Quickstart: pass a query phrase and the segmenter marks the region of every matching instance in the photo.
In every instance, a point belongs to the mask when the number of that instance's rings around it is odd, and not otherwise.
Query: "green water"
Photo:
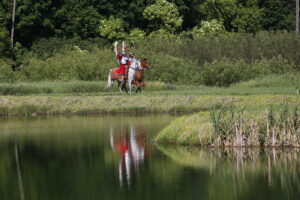
[[[125,199],[132,200],[155,199],[159,200],[170,199],[210,199],[214,200],[249,199],[300,199],[300,157],[299,149],[268,149],[264,150],[256,149],[203,149],[156,145],[153,141],[154,136],[175,117],[169,116],[141,116],[137,117],[113,116],[95,117],[65,117],[21,119],[0,119],[0,200],[24,199],[37,200],[86,200],[101,199],[114,200]]]

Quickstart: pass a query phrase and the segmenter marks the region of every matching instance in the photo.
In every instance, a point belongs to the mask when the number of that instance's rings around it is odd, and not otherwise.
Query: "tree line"
[[[266,30],[271,31],[282,30],[293,31],[295,28],[295,2],[284,0],[168,0],[168,2],[175,6],[174,9],[168,7],[164,0],[133,0],[129,1],[123,0],[46,0],[42,1],[34,0],[16,0],[15,29],[15,41],[25,47],[29,47],[37,40],[41,38],[59,37],[60,38],[79,38],[81,39],[96,38],[110,39],[108,34],[101,34],[101,20],[118,19],[122,21],[122,27],[116,27],[116,31],[128,31],[137,28],[148,34],[154,31],[167,27],[173,32],[178,33],[191,30],[195,27],[200,26],[202,21],[217,20],[223,24],[225,31],[255,33],[261,30]],[[12,23],[13,4],[11,0],[2,0],[0,3],[0,50],[2,54],[9,46],[9,36],[11,31]],[[166,14],[175,19],[178,24],[174,24],[167,22],[162,16]],[[155,4],[158,4],[159,14],[149,11],[149,7]],[[116,34],[121,34],[121,32],[117,32]]]

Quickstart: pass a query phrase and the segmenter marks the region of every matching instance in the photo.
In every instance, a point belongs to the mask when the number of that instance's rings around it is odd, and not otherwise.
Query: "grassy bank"
[[[241,107],[241,102],[236,104],[240,106],[234,107],[229,104],[225,105],[219,110],[213,109],[209,112],[202,112],[188,116],[184,116],[174,121],[167,127],[157,135],[156,140],[161,143],[166,143],[186,145],[216,146],[239,147],[258,147],[262,146],[267,147],[280,147],[284,146],[293,147],[300,147],[300,122],[299,101],[292,102],[288,101],[293,105],[281,104],[270,104],[273,105],[264,108],[260,106],[256,107]]]
[[[82,93],[103,93],[105,94],[110,91],[107,87],[107,82],[101,81],[69,81],[65,82],[61,81],[44,81],[40,82],[27,82],[5,83],[0,83],[0,95],[20,95],[43,94],[60,94],[77,93],[75,94]],[[161,82],[147,82],[148,86],[144,89],[147,91],[158,91],[175,90],[179,90],[196,89],[196,86],[189,86],[169,84]],[[117,85],[116,81],[114,89],[116,91]],[[119,93],[116,93],[117,96]],[[109,93],[112,94],[114,93]]]
[[[298,97],[300,81],[297,74],[285,74],[283,75],[272,75],[262,78],[240,83],[229,87],[216,87],[179,85],[160,82],[147,82],[147,87],[143,88],[143,92],[139,94],[128,95],[119,93],[116,87],[111,91],[106,88],[106,82],[100,81],[70,81],[66,82],[58,81],[0,83],[0,115],[4,116],[25,115],[45,115],[68,114],[87,114],[110,113],[174,113],[183,112],[188,113],[200,111],[208,111],[214,106],[218,108],[233,102],[239,106],[246,106],[252,110],[260,110],[269,105],[279,105],[285,101],[294,104],[299,101]]]
[[[213,107],[219,108],[224,105],[234,103],[241,106],[246,105],[251,109],[256,110],[260,110],[269,105],[279,105],[286,101],[295,104],[299,101],[296,95],[249,95],[245,96],[215,95],[131,95],[107,95],[103,96],[93,95],[76,95],[51,95],[47,96],[43,95],[35,96],[0,96],[0,114],[3,116],[26,115],[45,115],[68,114],[87,114],[110,113],[137,113],[141,114],[152,113],[171,113],[208,111]]]

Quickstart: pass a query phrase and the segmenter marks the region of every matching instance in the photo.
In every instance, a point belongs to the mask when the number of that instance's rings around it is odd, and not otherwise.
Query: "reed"
[[[268,108],[264,117],[262,118],[248,115],[244,113],[244,109],[240,110],[235,110],[232,108],[228,111],[224,109],[217,111],[215,110],[211,111],[211,122],[213,125],[216,137],[211,146],[226,146],[243,147],[258,146],[281,147],[285,146],[300,147],[300,121],[298,107],[296,106],[290,108],[286,103],[281,107],[281,111],[274,112],[272,107]]]
[[[217,147],[300,147],[300,121],[299,106],[297,103],[290,105],[286,104],[269,106],[266,110],[267,105],[261,106],[248,104],[249,102],[237,103],[233,101],[225,103],[223,100],[222,106],[216,108],[217,103],[211,108],[210,112],[202,112],[189,116],[182,117],[176,120],[158,134],[156,138],[157,141],[163,143],[171,143],[185,145],[195,145]],[[254,98],[252,103],[256,101]],[[248,106],[243,106],[247,104]]]

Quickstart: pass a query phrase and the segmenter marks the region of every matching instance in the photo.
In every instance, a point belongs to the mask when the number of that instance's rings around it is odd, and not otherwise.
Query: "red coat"
[[[120,66],[116,71],[118,74],[125,75],[126,71],[126,65],[125,64],[121,64]]]
[[[124,57],[119,53],[118,52],[117,58],[120,64],[120,65],[118,69],[116,71],[118,74],[125,75],[126,71],[126,65],[128,65],[128,59],[125,55]]]

